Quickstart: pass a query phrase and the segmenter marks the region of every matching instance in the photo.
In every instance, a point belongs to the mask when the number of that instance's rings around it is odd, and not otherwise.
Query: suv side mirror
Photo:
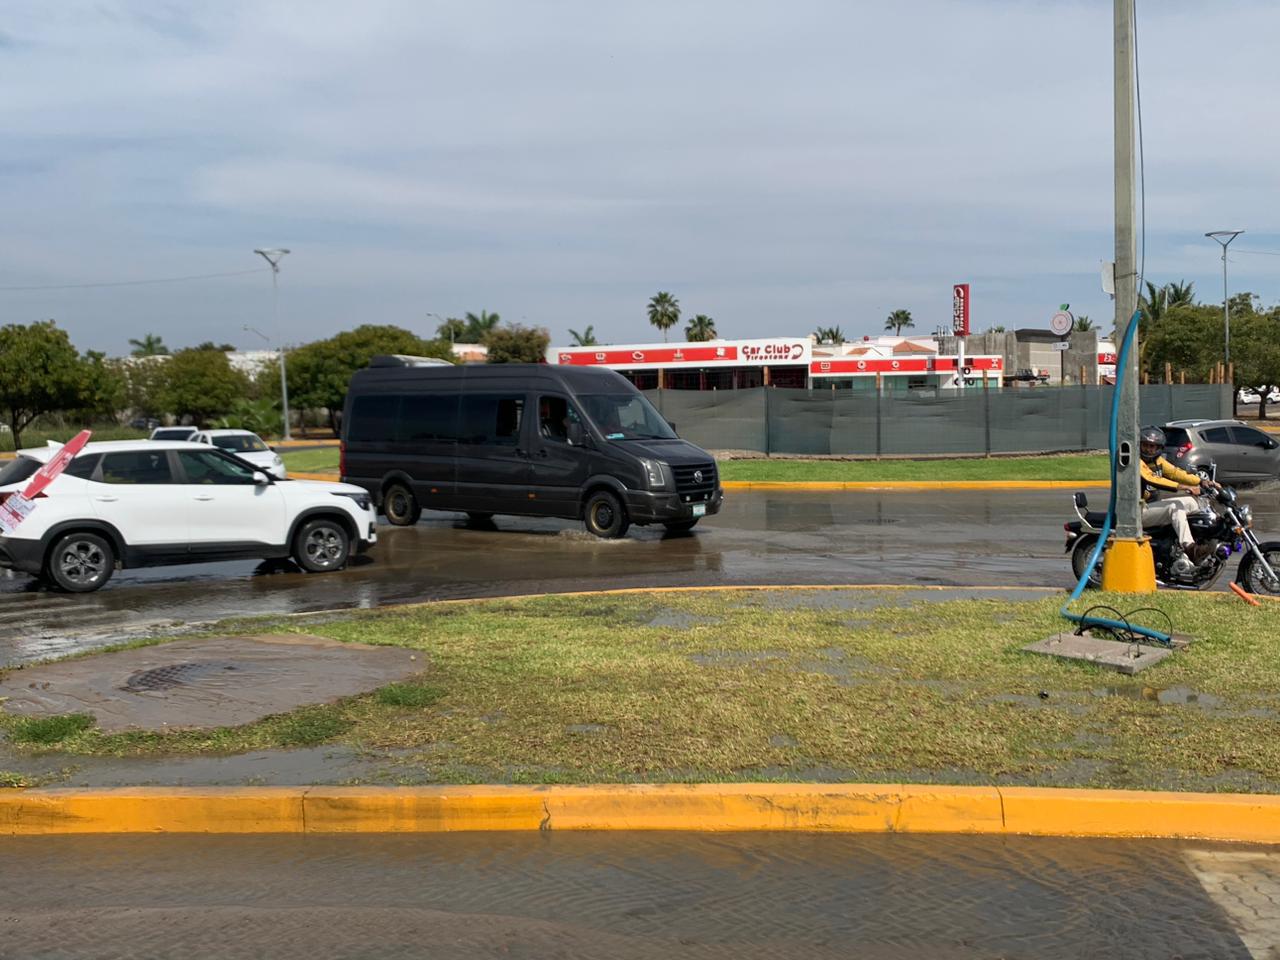
[[[259,471],[254,471],[253,476],[253,481],[255,485],[260,486],[267,485],[271,482],[270,479],[265,472]]]
[[[586,440],[586,435],[582,424],[572,420],[567,426],[567,438],[570,445],[578,447],[585,446]]]

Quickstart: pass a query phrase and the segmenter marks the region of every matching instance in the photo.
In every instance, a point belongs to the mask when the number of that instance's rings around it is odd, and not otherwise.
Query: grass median
[[[1100,454],[1080,454],[1013,458],[855,461],[842,460],[762,459],[721,460],[721,479],[729,481],[784,482],[932,481],[943,480],[972,481],[1033,480],[1102,481],[1109,479],[1108,457]],[[286,453],[282,455],[288,469],[293,472],[330,473],[337,477],[338,451],[334,448]]]
[[[412,648],[424,654],[421,676],[334,705],[309,707],[243,727],[204,732],[103,734],[79,718],[52,722],[0,716],[8,754],[57,751],[73,766],[75,756],[191,756],[338,743],[390,758],[383,783],[546,783],[795,780],[979,783],[1280,792],[1280,740],[1273,735],[1280,710],[1280,674],[1271,639],[1280,633],[1280,604],[1253,608],[1227,596],[1164,594],[1151,598],[1094,597],[1124,609],[1155,605],[1199,642],[1137,678],[1023,653],[1020,646],[1062,628],[1056,612],[1062,599],[929,601],[921,590],[665,593],[499,600],[223,625],[219,632],[294,632]]]

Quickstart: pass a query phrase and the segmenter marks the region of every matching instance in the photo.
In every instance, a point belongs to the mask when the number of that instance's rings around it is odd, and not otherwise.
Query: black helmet
[[[1144,461],[1153,462],[1163,454],[1167,440],[1165,432],[1157,426],[1144,426],[1140,432],[1140,455]]]

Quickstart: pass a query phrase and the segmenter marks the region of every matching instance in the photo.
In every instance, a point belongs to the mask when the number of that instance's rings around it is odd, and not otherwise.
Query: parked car
[[[612,370],[540,364],[507,364],[488,366],[416,366],[377,356],[368,368],[356,372],[350,381],[344,414],[340,472],[344,480],[368,490],[393,525],[415,524],[423,508],[464,511],[476,520],[504,514],[582,519],[588,531],[602,538],[623,537],[630,524],[662,523],[671,531],[686,531],[721,508],[722,496],[715,461],[708,453],[680,438],[647,399],[626,379]]]
[[[1030,368],[1022,368],[1016,370],[1014,374],[1005,376],[1005,382],[1016,382],[1047,383],[1049,380],[1049,374],[1040,372]]]
[[[150,417],[139,417],[131,420],[129,425],[132,429],[139,430],[154,430],[160,426],[160,420]]]
[[[259,437],[250,431],[234,429],[201,430],[192,436],[191,441],[211,445],[239,457],[278,479],[287,479],[287,472],[281,457]]]
[[[177,426],[173,427],[160,427],[153,430],[150,436],[149,440],[180,441],[189,441],[198,431],[198,427],[192,426]]]
[[[1266,433],[1237,420],[1177,420],[1164,425],[1167,443],[1166,458],[1179,468],[1209,476],[1212,464],[1217,466],[1216,478],[1230,485],[1280,478],[1280,441]]]
[[[11,536],[0,535],[0,566],[27,572],[70,592],[90,592],[107,584],[117,566],[126,568],[232,559],[293,558],[305,571],[326,572],[343,568],[352,553],[363,553],[376,543],[376,516],[370,495],[360,487],[316,481],[277,482],[236,457],[210,446],[168,441],[115,441],[90,443],[46,489],[33,510]],[[58,447],[24,450],[0,469],[0,501],[19,491]]]

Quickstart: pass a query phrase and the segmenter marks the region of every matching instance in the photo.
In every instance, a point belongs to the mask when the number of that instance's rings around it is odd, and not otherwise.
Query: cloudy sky
[[[891,309],[907,307],[926,332],[949,317],[951,283],[971,281],[975,325],[1043,325],[1060,302],[1108,323],[1113,308],[1098,287],[1098,261],[1111,258],[1111,3],[1106,0],[645,0],[242,2],[5,0],[0,26],[0,323],[56,318],[82,347],[124,352],[128,338],[156,331],[173,347],[210,339],[255,346],[245,323],[272,333],[270,278],[253,247],[289,246],[281,277],[280,334],[297,343],[362,323],[395,323],[428,334],[443,316],[484,309],[550,329],[555,343],[590,324],[604,342],[651,341],[644,304],[659,289],[675,293],[685,314],[709,313],[724,337],[795,334],[837,324],[849,335],[878,332]],[[1230,263],[1232,286],[1280,301],[1280,255],[1280,218],[1278,4],[1271,0],[1138,0],[1147,172],[1147,277],[1192,280],[1206,300],[1220,297],[1220,262],[1206,229],[1245,227]],[[199,281],[65,289],[21,289],[251,271]]]

